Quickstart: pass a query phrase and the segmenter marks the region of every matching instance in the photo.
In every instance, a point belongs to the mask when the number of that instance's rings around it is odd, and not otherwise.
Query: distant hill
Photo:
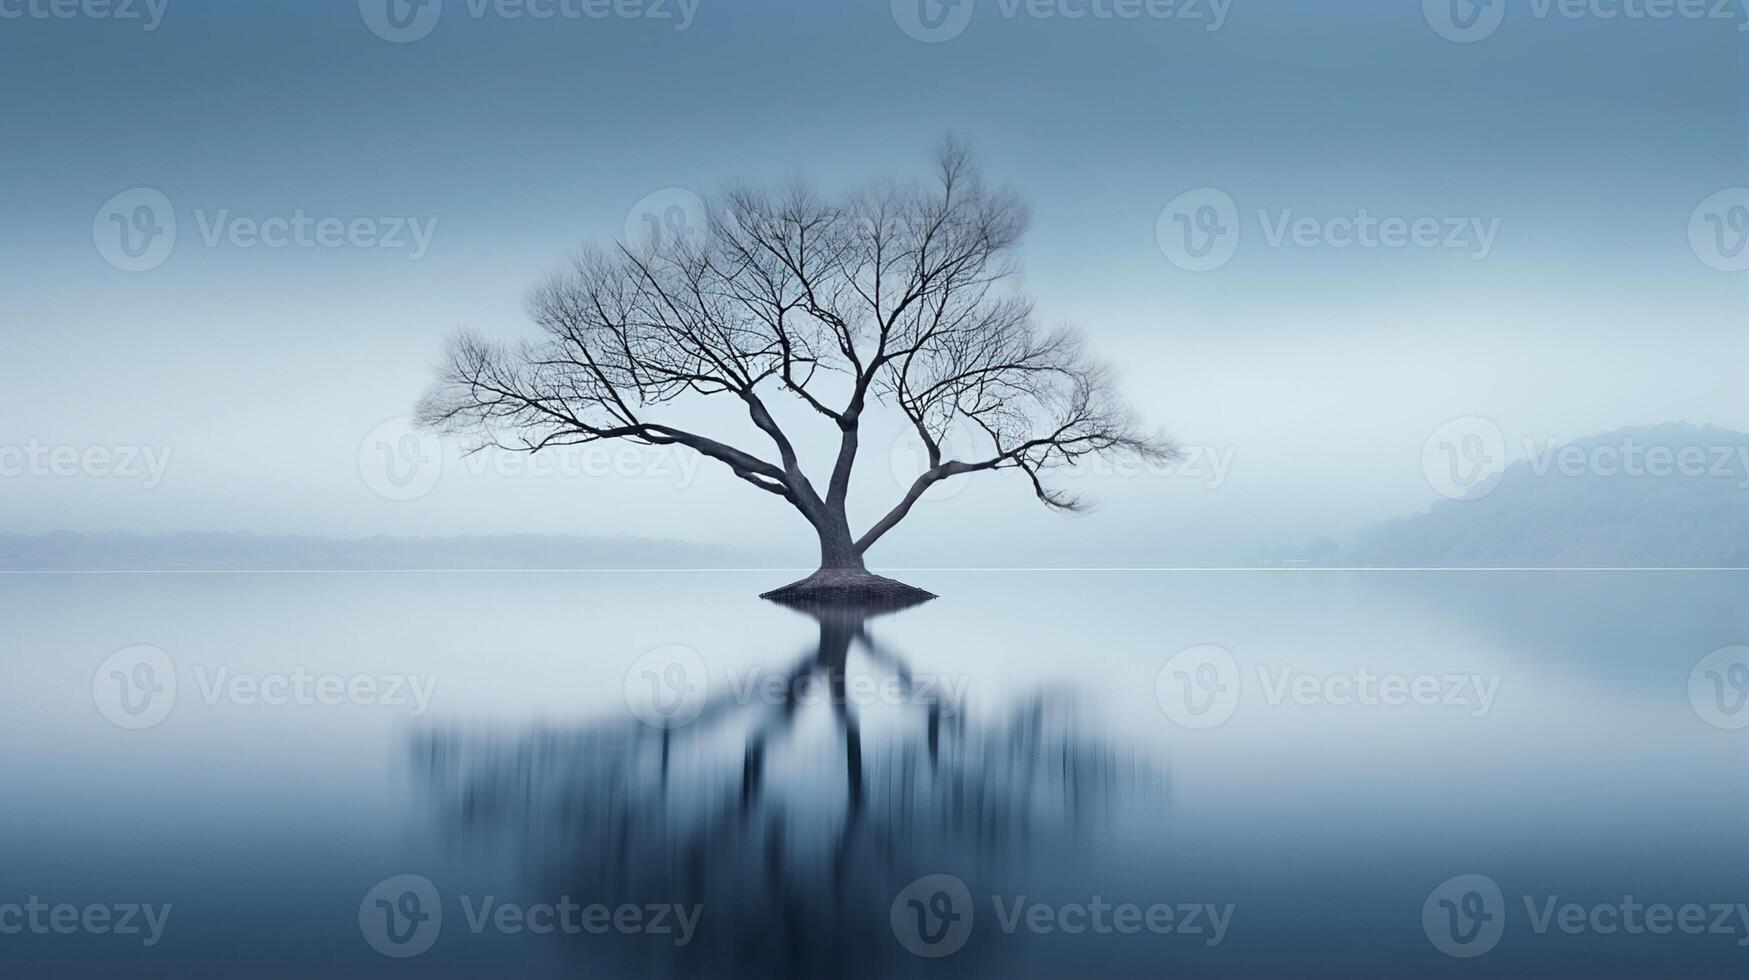
[[[1516,462],[1469,500],[1442,500],[1423,513],[1363,529],[1348,548],[1337,548],[1323,538],[1298,558],[1316,564],[1375,566],[1670,567],[1749,567],[1749,435],[1716,427],[1671,424],[1626,428],[1555,447],[1535,447],[1532,459]]]
[[[756,559],[728,548],[671,541],[625,537],[583,537],[523,535],[428,538],[376,537],[352,540],[299,536],[261,536],[239,533],[197,532],[151,535],[117,533],[93,535],[59,532],[40,535],[0,534],[0,571],[140,570],[309,570],[675,568],[749,567],[760,564]]]

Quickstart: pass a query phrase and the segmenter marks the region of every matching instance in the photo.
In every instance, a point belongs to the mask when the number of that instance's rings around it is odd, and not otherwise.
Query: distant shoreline
[[[759,564],[758,557],[720,546],[643,538],[529,535],[475,535],[429,538],[378,536],[360,539],[219,532],[182,532],[153,535],[118,533],[89,535],[72,532],[52,532],[38,535],[0,534],[0,572],[344,571],[553,570],[661,569],[678,567],[725,568]]]

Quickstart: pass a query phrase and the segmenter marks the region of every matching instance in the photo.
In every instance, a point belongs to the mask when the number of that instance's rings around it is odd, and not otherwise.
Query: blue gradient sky
[[[1415,2],[1234,2],[1225,23],[1005,17],[999,0],[977,0],[965,33],[941,44],[909,38],[884,0],[701,1],[689,30],[668,21],[474,18],[455,0],[426,39],[392,45],[367,30],[357,0],[169,0],[159,27],[88,19],[0,19],[0,276],[1,444],[169,446],[174,457],[159,487],[101,478],[0,480],[1,530],[240,530],[344,535],[528,531],[654,535],[743,544],[776,535],[809,552],[800,518],[714,471],[679,489],[651,479],[474,477],[452,465],[434,491],[414,502],[384,501],[359,478],[359,443],[382,421],[407,413],[455,326],[518,334],[524,289],[581,243],[618,236],[634,203],[656,190],[805,175],[828,187],[923,170],[931,143],[954,131],[1034,207],[1025,278],[1045,320],[1074,322],[1116,364],[1137,407],[1183,442],[1232,452],[1233,470],[1219,487],[1185,477],[1098,479],[1099,513],[1071,520],[1043,512],[1020,484],[992,477],[922,511],[875,558],[965,564],[1221,561],[1422,507],[1436,498],[1421,470],[1422,442],[1448,418],[1485,415],[1515,444],[1680,419],[1749,430],[1744,313],[1749,274],[1709,269],[1688,244],[1690,215],[1713,192],[1746,184],[1744,33],[1739,22],[1539,17],[1515,5],[1494,37],[1469,45],[1440,38]],[[1493,251],[1269,248],[1255,211],[1324,217],[1371,214],[1500,220]],[[204,247],[194,212],[266,218],[300,209],[315,215],[436,220],[430,251]],[[178,213],[177,250],[156,270],[129,274],[107,265],[93,241],[93,217],[110,196],[137,186],[162,190]],[[1155,219],[1178,193],[1217,186],[1238,202],[1243,238],[1231,263],[1207,274],[1176,268],[1156,244]],[[871,516],[899,492],[882,453],[865,465],[857,506]]]

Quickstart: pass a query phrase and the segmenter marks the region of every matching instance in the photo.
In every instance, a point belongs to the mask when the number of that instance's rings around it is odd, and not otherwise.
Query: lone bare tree
[[[528,306],[542,336],[507,346],[465,332],[453,338],[438,379],[417,410],[422,425],[471,439],[472,447],[526,452],[617,439],[645,445],[681,445],[726,465],[738,478],[793,505],[819,536],[820,569],[766,597],[795,600],[906,600],[929,594],[867,572],[864,555],[938,482],[981,471],[1017,469],[1048,508],[1077,511],[1084,502],[1047,484],[1047,472],[1097,455],[1168,459],[1177,451],[1164,438],[1145,432],[1115,394],[1107,369],[1088,358],[1075,332],[1036,328],[1030,302],[1013,290],[1014,255],[1027,223],[1026,210],[1012,194],[987,187],[968,152],[950,140],[938,150],[934,182],[912,187],[889,182],[832,201],[801,183],[776,192],[737,186],[710,208],[705,233],[587,251],[532,292]],[[852,528],[846,507],[865,413],[876,403],[903,413],[927,454],[928,467],[880,518],[859,534]],[[793,442],[767,405],[774,394],[794,399],[838,429],[838,449],[823,487],[807,476]],[[664,408],[683,398],[719,398],[749,419],[771,444],[759,451],[663,422]],[[978,445],[945,450],[949,430],[970,432]]]

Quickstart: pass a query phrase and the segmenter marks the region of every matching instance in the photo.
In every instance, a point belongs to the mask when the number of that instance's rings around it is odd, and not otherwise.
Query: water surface
[[[5,699],[0,904],[169,905],[157,942],[80,926],[0,934],[6,976],[934,976],[1741,976],[1749,962],[1749,881],[1746,674],[1712,651],[1749,642],[1749,575],[1693,572],[913,572],[941,600],[887,615],[809,614],[756,600],[781,573],[444,573],[15,575],[0,577]],[[1622,904],[1731,911],[1718,929],[1608,930]],[[1579,929],[1538,922],[1572,904]]]

